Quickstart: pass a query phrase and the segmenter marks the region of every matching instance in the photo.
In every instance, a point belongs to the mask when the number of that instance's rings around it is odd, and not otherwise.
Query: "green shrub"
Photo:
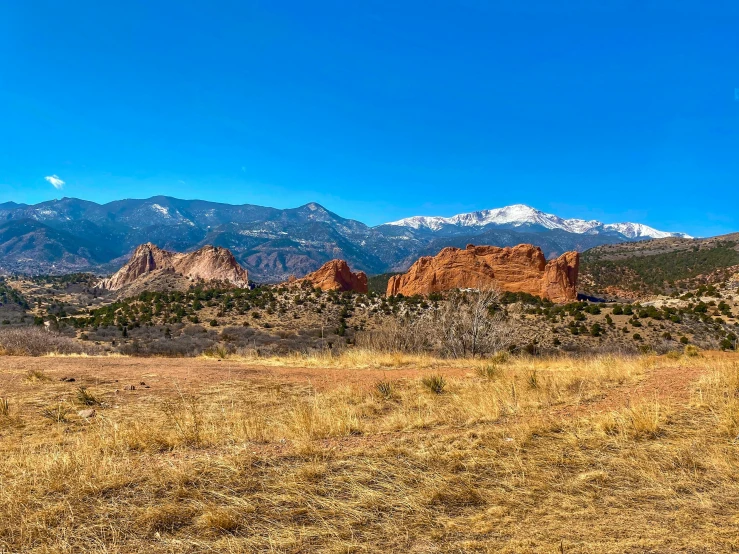
[[[684,350],[684,354],[689,357],[696,357],[700,355],[700,350],[697,346],[693,345],[687,345]]]
[[[720,345],[719,345],[722,350],[734,350],[735,348],[733,341],[728,338],[725,338],[721,340]]]

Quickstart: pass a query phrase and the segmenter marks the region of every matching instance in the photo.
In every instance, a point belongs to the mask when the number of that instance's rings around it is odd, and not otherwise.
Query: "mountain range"
[[[670,236],[689,237],[682,233],[666,233],[638,223],[604,224],[600,222],[563,218],[522,205],[462,214],[452,217],[413,217],[373,227],[340,216],[313,202],[290,210],[252,205],[239,205],[157,196],[147,199],[126,199],[103,204],[72,198],[65,198],[29,205],[7,202],[0,205],[0,272],[37,274],[82,271],[110,273],[121,267],[139,244],[150,242],[164,249],[186,252],[210,245],[228,248],[248,271],[252,280],[266,282],[285,280],[292,274],[299,277],[317,269],[327,261],[337,258],[348,260],[353,269],[372,274],[406,270],[419,256],[435,254],[445,246],[465,247],[469,243],[502,246],[530,243],[540,247],[549,259],[569,250],[584,250],[600,245]]]
[[[623,223],[605,224],[597,220],[565,219],[552,214],[548,214],[522,204],[517,204],[500,208],[460,214],[448,218],[436,216],[416,216],[389,223],[390,225],[430,231],[439,234],[454,234],[468,232],[469,229],[500,228],[551,230],[560,230],[576,234],[608,234],[634,240],[675,237],[684,238],[693,238],[687,234],[661,231],[639,223]]]

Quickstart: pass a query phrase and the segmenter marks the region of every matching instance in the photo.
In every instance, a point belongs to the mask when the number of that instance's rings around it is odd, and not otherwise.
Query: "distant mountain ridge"
[[[103,204],[72,198],[66,198],[30,205],[8,202],[0,204],[0,272],[29,274],[92,271],[102,274],[115,272],[125,263],[138,245],[150,242],[163,249],[180,252],[192,252],[207,245],[228,248],[256,282],[282,282],[292,275],[302,277],[334,259],[345,259],[352,268],[370,274],[404,271],[422,255],[435,255],[445,246],[465,247],[469,243],[506,247],[526,243],[538,245],[549,259],[571,250],[583,251],[596,246],[638,240],[660,232],[639,224],[603,224],[578,220],[566,220],[529,208],[514,207],[463,214],[455,218],[412,218],[373,227],[340,216],[313,202],[289,210],[246,204],[240,205],[157,196],[148,199],[125,199]]]
[[[660,231],[640,223],[623,223],[605,224],[597,220],[565,219],[555,215],[546,213],[523,204],[517,204],[505,207],[459,214],[451,217],[429,216],[414,216],[385,224],[435,232],[447,232],[464,228],[479,228],[494,226],[514,228],[523,227],[539,227],[550,230],[557,229],[576,234],[591,234],[616,233],[630,239],[666,238],[670,237],[693,238],[685,233]]]

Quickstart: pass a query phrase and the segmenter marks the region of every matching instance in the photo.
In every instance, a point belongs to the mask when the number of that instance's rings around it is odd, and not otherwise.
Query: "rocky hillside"
[[[174,274],[191,281],[212,281],[228,283],[238,287],[248,287],[248,274],[238,263],[229,250],[220,247],[206,246],[192,253],[179,253],[163,250],[151,243],[146,243],[138,247],[129,261],[118,271],[110,277],[99,281],[98,288],[115,291],[125,287],[153,279],[163,274]]]
[[[340,216],[313,202],[290,210],[251,205],[236,205],[159,196],[146,199],[120,200],[103,205],[72,198],[64,198],[34,205],[0,203],[0,273],[61,274],[80,270],[108,273],[121,267],[140,243],[151,242],[171,251],[192,252],[208,244],[229,249],[254,280],[260,282],[280,282],[292,275],[302,277],[334,259],[344,259],[354,268],[369,274],[406,271],[420,256],[434,255],[447,246],[463,247],[469,243],[508,246],[529,243],[539,246],[547,258],[554,258],[571,249],[580,251],[600,245],[636,240],[666,233],[635,223],[613,224],[579,220],[567,220],[526,207],[514,206],[469,214],[423,225],[412,223],[417,219],[372,227]]]
[[[17,272],[32,274],[47,273],[69,273],[82,269],[99,266],[115,258],[118,252],[106,241],[98,241],[98,236],[92,233],[87,237],[84,232],[85,225],[81,223],[79,236],[46,225],[36,220],[24,219],[7,221],[0,226],[0,272],[7,274]]]
[[[580,292],[610,298],[638,299],[656,294],[673,294],[691,290],[700,286],[725,282],[739,270],[739,233],[705,239],[695,239],[669,238],[639,242],[599,246],[582,253]]]

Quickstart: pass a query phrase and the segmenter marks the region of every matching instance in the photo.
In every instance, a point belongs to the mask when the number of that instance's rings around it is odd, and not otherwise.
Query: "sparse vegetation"
[[[68,416],[71,412],[71,409],[67,406],[61,403],[59,403],[54,406],[42,409],[41,414],[44,417],[56,423],[68,423]]]
[[[47,374],[40,370],[36,369],[31,369],[26,373],[25,377],[26,381],[33,383],[38,382],[47,382],[51,380]]]
[[[99,350],[91,345],[85,345],[69,337],[50,331],[33,327],[16,328],[0,328],[0,354],[9,355],[22,355],[39,356],[47,354],[72,354],[93,353]]]
[[[101,404],[101,403],[97,397],[88,391],[87,387],[80,386],[77,390],[76,395],[76,399],[79,404],[85,406],[97,406]]]
[[[375,389],[382,399],[388,400],[392,398],[395,391],[395,387],[393,383],[389,381],[383,380],[375,383]]]
[[[729,273],[723,270],[739,265],[739,242],[727,240],[721,241],[711,240],[693,245],[679,245],[672,251],[640,252],[639,245],[622,247],[624,254],[616,247],[600,247],[585,252],[582,257],[581,273],[591,280],[595,290],[603,291],[609,287],[616,287],[624,290],[655,294],[669,294],[700,286],[711,286],[712,283],[701,283],[700,277],[717,281],[728,279]],[[626,247],[634,249],[633,255],[627,255]]]
[[[28,309],[16,304],[3,307],[8,317],[0,330],[18,334],[19,340],[0,340],[0,354],[99,353],[145,356],[191,357],[204,354],[218,357],[328,352],[339,356],[343,350],[361,349],[423,353],[448,357],[486,356],[506,350],[544,357],[559,352],[635,352],[647,347],[659,352],[681,349],[680,336],[703,349],[730,349],[731,335],[739,324],[737,300],[727,287],[705,283],[667,302],[606,304],[586,301],[557,304],[526,293],[499,293],[486,308],[475,310],[479,297],[471,291],[453,291],[425,296],[385,297],[372,291],[367,294],[318,290],[307,287],[261,286],[251,289],[235,289],[211,283],[191,282],[189,288],[136,292],[128,299],[97,292],[92,276],[82,274],[67,280],[57,277],[6,281],[6,285],[25,299]],[[37,330],[33,341],[23,335],[35,322]],[[641,339],[633,340],[636,331]]]
[[[422,378],[422,383],[426,389],[436,394],[442,394],[445,389],[447,384],[446,381],[442,375],[433,375]]]
[[[33,367],[52,377],[43,388],[12,377],[27,372],[22,359],[9,360],[0,371],[0,381],[12,384],[13,419],[0,425],[4,443],[0,467],[0,547],[9,551],[49,550],[182,552],[219,551],[346,551],[354,545],[371,545],[367,551],[412,551],[432,539],[439,548],[454,551],[577,551],[623,552],[637,539],[641,548],[653,551],[728,551],[734,539],[726,519],[739,492],[739,456],[732,441],[739,433],[739,411],[734,392],[739,386],[735,354],[708,354],[698,358],[656,356],[542,359],[448,360],[378,353],[388,366],[381,370],[352,370],[366,361],[345,357],[334,365],[331,379],[318,388],[307,385],[303,371],[318,379],[326,370],[319,365],[312,371],[309,357],[260,361],[285,370],[256,372],[229,359],[160,362],[148,392],[124,391],[96,425],[83,424],[66,402],[49,402],[50,398],[73,395],[77,387],[58,380],[74,366],[83,382],[93,375],[103,383],[95,387],[96,399],[115,394],[111,374],[129,383],[149,362],[110,358],[83,358],[58,370],[59,358],[37,358]],[[172,387],[172,371],[184,371],[191,363],[198,378],[182,389]],[[593,511],[586,521],[573,517],[570,506],[602,504],[612,509]],[[442,394],[429,393],[427,381],[443,382]],[[48,517],[62,508],[76,517]],[[238,366],[248,370],[249,379],[238,378]],[[207,367],[221,367],[232,364],[208,377]]]
[[[684,349],[684,354],[689,357],[696,357],[700,355],[700,349],[697,347],[693,345],[686,345]]]

